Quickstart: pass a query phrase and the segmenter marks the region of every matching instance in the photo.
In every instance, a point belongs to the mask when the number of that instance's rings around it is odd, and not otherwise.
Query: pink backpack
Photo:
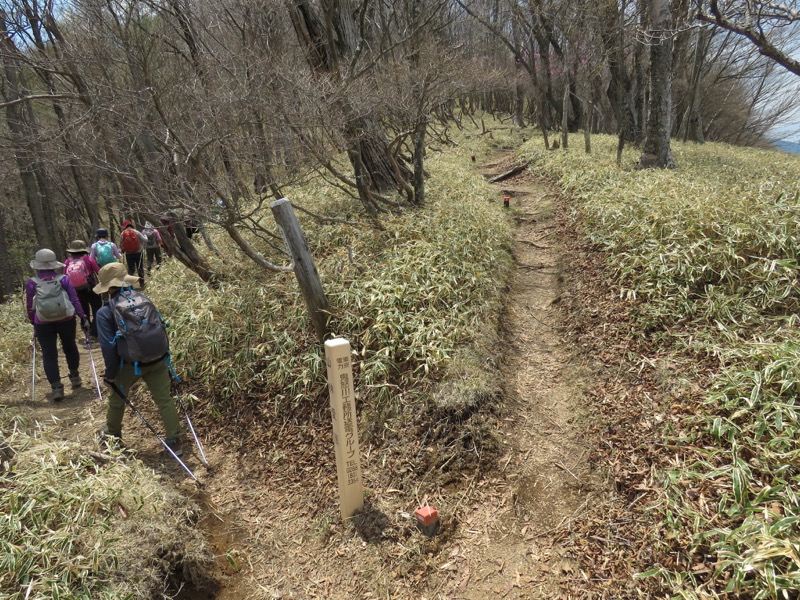
[[[65,273],[76,290],[88,288],[90,276],[88,267],[85,264],[83,258],[72,260],[66,268]]]

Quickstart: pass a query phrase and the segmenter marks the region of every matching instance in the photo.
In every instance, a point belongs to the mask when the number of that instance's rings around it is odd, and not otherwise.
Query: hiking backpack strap
[[[169,370],[174,382],[179,385],[182,381],[175,370],[173,365],[171,361],[171,354],[169,351],[166,356],[166,359]]]

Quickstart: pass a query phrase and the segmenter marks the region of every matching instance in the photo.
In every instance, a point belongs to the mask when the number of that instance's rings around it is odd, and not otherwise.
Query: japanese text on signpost
[[[325,349],[331,412],[338,480],[341,513],[343,518],[348,518],[363,507],[363,489],[356,415],[355,410],[355,398],[349,342],[341,337],[325,342]]]

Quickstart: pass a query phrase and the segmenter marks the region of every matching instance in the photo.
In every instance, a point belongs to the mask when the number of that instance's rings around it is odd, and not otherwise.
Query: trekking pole
[[[197,435],[179,391],[179,387],[182,381],[175,371],[170,361],[169,363],[170,375],[175,386],[176,396],[181,409],[183,411],[187,424],[192,435],[201,457],[201,461],[204,466],[209,467],[203,447]]]
[[[198,479],[185,463],[178,456],[166,442],[149,423],[139,411],[135,407],[126,395],[120,389],[115,383],[108,382],[111,387],[123,400],[131,409],[143,423],[157,438],[169,453],[180,465],[184,470],[197,484],[202,485]]]
[[[85,346],[88,352],[96,386],[96,390],[98,395],[98,398],[102,399],[102,393],[96,369],[95,363],[93,357],[91,345],[90,340],[88,333],[85,333]]]
[[[193,437],[201,457],[201,461],[204,466],[208,468],[209,466],[204,452],[203,447],[196,433],[192,423],[189,416],[188,412],[181,398],[180,394],[177,394],[178,402],[183,412],[188,426]]]
[[[31,390],[31,400],[34,401],[35,387],[35,371],[36,367],[35,363],[36,353],[36,339],[35,334],[32,338],[32,367]]]

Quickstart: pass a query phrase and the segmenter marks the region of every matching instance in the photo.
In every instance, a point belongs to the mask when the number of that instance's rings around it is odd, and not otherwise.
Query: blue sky
[[[800,143],[800,122],[788,125],[782,126],[770,130],[770,132],[777,140],[785,140]]]

